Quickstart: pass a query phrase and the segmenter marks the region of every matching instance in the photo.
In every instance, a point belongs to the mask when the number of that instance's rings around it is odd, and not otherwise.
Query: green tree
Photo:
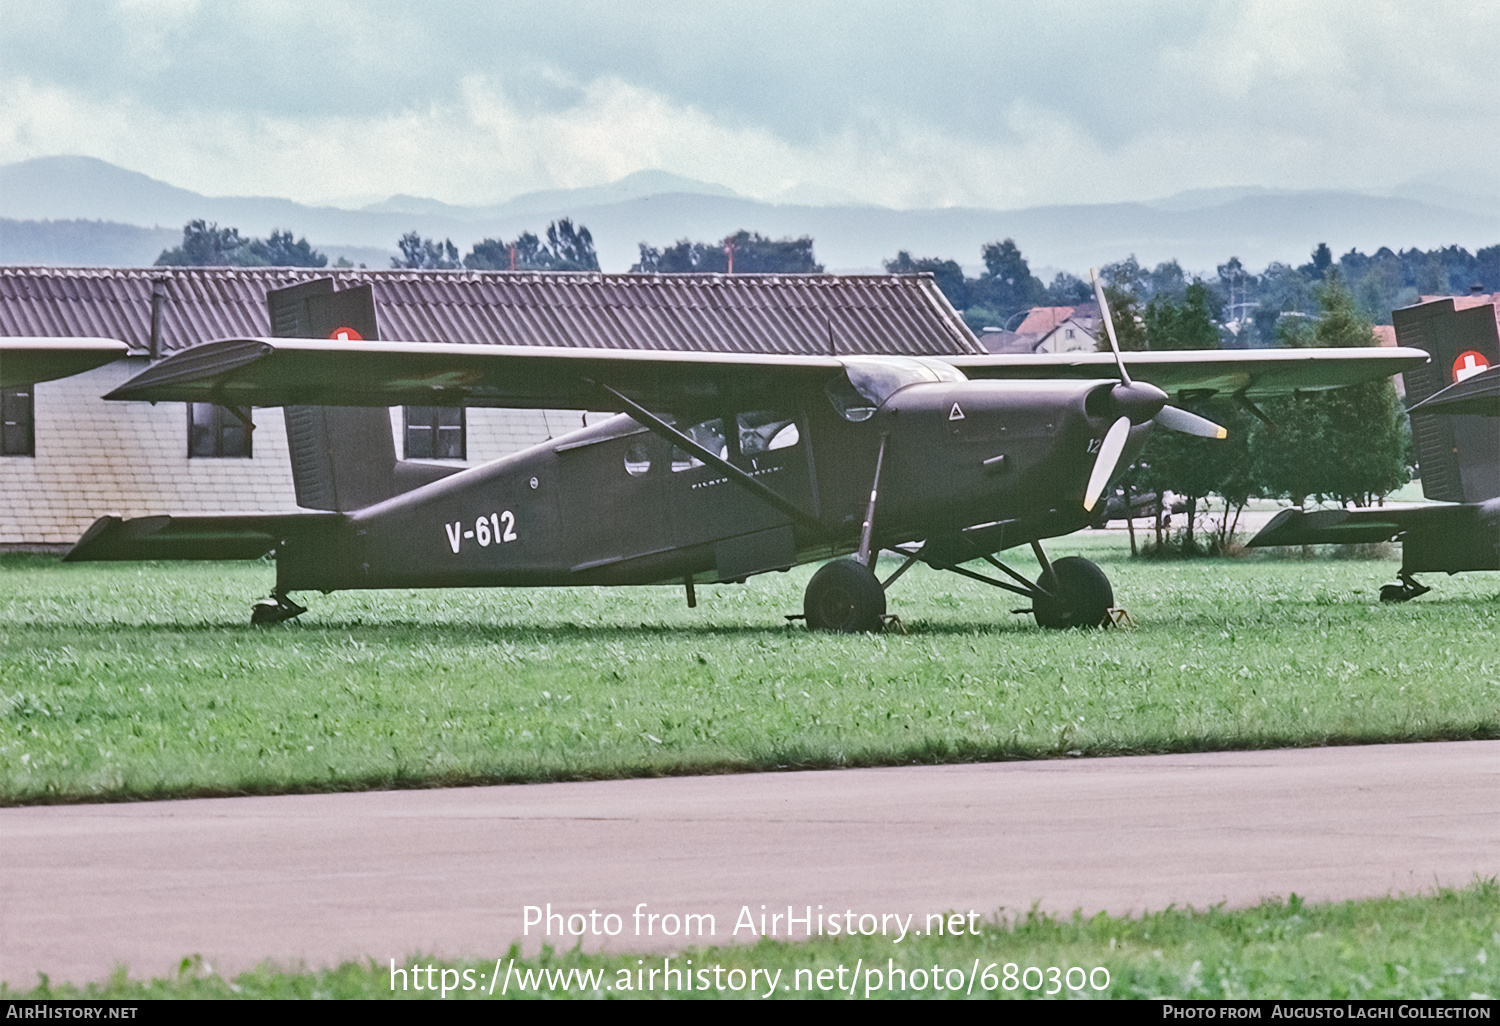
[[[1163,295],[1154,296],[1147,304],[1144,316],[1145,333],[1151,350],[1201,350],[1222,348],[1219,332],[1212,307],[1212,294],[1205,283],[1196,280],[1186,287],[1180,302]]]
[[[237,228],[220,228],[216,222],[212,223],[199,219],[188,222],[184,227],[181,246],[163,251],[155,262],[156,266],[241,266],[261,264],[249,251],[251,240],[241,237]]]
[[[907,251],[901,250],[894,259],[884,261],[883,266],[888,273],[901,274],[932,273],[938,286],[955,310],[964,311],[970,307],[970,280],[965,277],[961,266],[952,259],[928,258],[913,259]]]
[[[1106,302],[1116,334],[1116,339],[1122,351],[1145,351],[1148,347],[1146,329],[1134,293],[1114,285],[1105,285],[1104,290]],[[1096,348],[1102,352],[1110,352],[1110,346],[1107,332],[1101,324]]]
[[[305,237],[295,240],[292,232],[273,230],[265,240],[251,239],[247,248],[252,256],[268,266],[303,267],[325,267],[328,262],[326,255],[313,250]]]
[[[1243,415],[1229,403],[1220,401],[1193,410],[1226,427],[1233,440],[1206,439],[1160,429],[1152,432],[1134,483],[1138,487],[1164,494],[1170,491],[1186,502],[1187,521],[1180,540],[1184,552],[1198,552],[1197,523],[1200,509],[1211,494],[1225,499],[1225,508],[1214,531],[1219,547],[1228,545],[1235,521],[1256,486],[1247,468],[1249,461],[1248,435]],[[1151,350],[1214,350],[1222,347],[1219,329],[1214,317],[1212,292],[1204,282],[1195,280],[1184,288],[1180,302],[1164,292],[1148,301],[1143,319],[1144,337]],[[1159,525],[1157,545],[1164,544]]]
[[[440,243],[430,239],[423,239],[415,230],[403,236],[398,243],[402,256],[391,260],[392,269],[455,269],[460,266],[457,249],[449,238]]]
[[[600,269],[591,234],[586,227],[579,226],[576,230],[570,218],[563,218],[548,225],[547,233],[548,245],[556,270],[581,271],[596,271]]]
[[[312,249],[306,238],[295,240],[292,232],[274,229],[266,240],[242,237],[237,228],[220,228],[217,224],[198,219],[184,225],[182,245],[162,252],[155,262],[157,266],[273,266],[324,267],[327,263],[326,256]]]
[[[1410,427],[1390,379],[1269,402],[1263,408],[1273,427],[1257,426],[1252,443],[1260,470],[1263,495],[1289,498],[1295,505],[1305,505],[1309,498],[1366,506],[1409,480],[1406,458]],[[1360,312],[1336,267],[1330,269],[1317,293],[1323,310],[1321,319],[1290,322],[1280,335],[1285,345],[1312,345],[1336,348],[1375,345],[1372,326]]]
[[[980,251],[986,270],[973,282],[970,293],[971,303],[985,307],[995,313],[997,322],[1002,324],[1017,312],[1046,302],[1047,292],[1045,285],[1031,273],[1028,262],[1012,239],[1008,238],[1002,241],[983,245]]]
[[[600,269],[591,234],[586,227],[574,225],[570,218],[563,218],[548,225],[545,242],[532,232],[523,232],[512,242],[487,237],[475,245],[462,261],[465,268],[481,270],[552,271],[596,271]]]
[[[776,240],[743,229],[717,243],[704,243],[679,240],[676,244],[660,249],[640,243],[640,260],[632,267],[633,271],[653,273],[789,273],[814,274],[823,272],[823,266],[817,263],[813,254],[813,239],[809,236]]]

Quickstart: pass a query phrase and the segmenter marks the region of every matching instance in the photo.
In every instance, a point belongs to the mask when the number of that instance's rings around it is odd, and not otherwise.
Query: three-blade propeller
[[[1167,404],[1167,394],[1151,384],[1132,382],[1123,359],[1102,284],[1096,273],[1091,269],[1091,276],[1097,301],[1121,382],[1110,389],[1108,402],[1117,414],[1101,443],[1084,495],[1083,504],[1086,511],[1092,511],[1114,473],[1127,441],[1130,428],[1150,421],[1170,430],[1201,437],[1224,439],[1228,434],[1224,428],[1200,416]]]

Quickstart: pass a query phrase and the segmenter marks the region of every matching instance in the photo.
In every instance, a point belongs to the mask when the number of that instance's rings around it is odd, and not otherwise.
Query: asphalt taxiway
[[[750,931],[731,932],[744,910],[870,914],[956,912],[1137,912],[1168,906],[1248,905],[1293,891],[1311,902],[1424,891],[1500,874],[1500,741],[1487,741],[656,779],[477,788],[0,809],[0,979],[28,986],[42,970],[54,980],[97,981],[122,964],[135,976],[167,975],[191,953],[229,974],[266,960],[321,967],[347,959],[401,960],[414,953],[494,959],[519,940],[527,950],[577,941],[525,923],[526,906],[621,917],[618,936],[584,936],[584,947],[672,952],[686,940],[661,932],[686,913],[713,915],[716,934],[691,943],[757,939]],[[636,933],[636,909],[661,915],[650,935]]]

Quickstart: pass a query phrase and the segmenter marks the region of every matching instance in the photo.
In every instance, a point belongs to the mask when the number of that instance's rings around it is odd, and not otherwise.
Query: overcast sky
[[[608,2],[198,2],[194,0],[0,0],[0,164],[43,155],[88,154],[209,195],[279,195],[306,202],[349,202],[405,192],[455,203],[494,203],[536,189],[602,184],[650,167],[723,184],[753,198],[836,196],[896,207],[974,205],[998,208],[1156,198],[1185,189],[1235,185],[1382,191],[1415,179],[1477,194],[1500,194],[1500,3],[1339,0],[902,3]]]

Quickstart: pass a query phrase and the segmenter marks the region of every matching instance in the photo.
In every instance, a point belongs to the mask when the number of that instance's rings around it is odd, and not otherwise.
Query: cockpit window
[[[751,457],[760,453],[795,446],[800,439],[794,416],[787,412],[773,411],[750,411],[737,415],[740,454]]]
[[[825,388],[825,392],[837,411],[847,420],[854,422],[868,420],[885,401],[898,390],[910,384],[966,380],[961,372],[943,361],[903,357],[868,357],[844,360],[844,373],[831,381]]]

